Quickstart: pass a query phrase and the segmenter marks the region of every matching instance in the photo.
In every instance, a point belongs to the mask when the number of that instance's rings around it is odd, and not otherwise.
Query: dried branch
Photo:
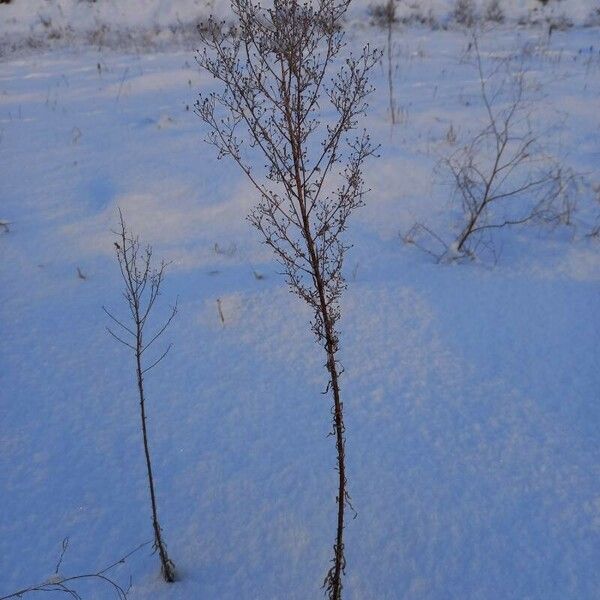
[[[17,591],[1,597],[0,600],[8,600],[16,598],[22,598],[26,595],[36,592],[56,592],[65,594],[76,600],[82,600],[82,597],[73,586],[78,582],[86,580],[96,580],[107,585],[115,594],[119,600],[126,600],[129,591],[131,587],[131,581],[127,588],[122,586],[109,576],[110,571],[119,565],[124,564],[128,558],[146,546],[152,543],[152,541],[148,541],[141,544],[117,560],[100,570],[94,572],[71,576],[63,576],[59,575],[59,569],[68,547],[69,539],[68,537],[63,540],[61,553],[55,571],[55,575],[46,581],[23,588]]]

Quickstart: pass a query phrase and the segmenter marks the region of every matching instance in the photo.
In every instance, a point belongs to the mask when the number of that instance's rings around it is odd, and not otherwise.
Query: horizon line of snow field
[[[54,48],[82,46],[143,51],[175,46],[189,47],[197,42],[197,26],[211,15],[226,20],[231,16],[230,0],[142,0],[132,3],[115,0],[30,0],[10,0],[9,4],[0,4],[0,57],[20,52],[39,52]],[[600,25],[600,9],[594,0],[550,0],[544,3],[539,0],[497,0],[502,22],[509,26],[542,27],[557,29]],[[463,27],[455,13],[457,0],[424,0],[420,2],[395,2],[395,17],[398,24],[419,25],[429,29],[442,29]],[[385,0],[353,0],[347,17],[352,26],[376,25],[379,21],[377,9],[385,4]],[[473,0],[473,16],[476,21],[485,22],[488,8],[492,0]]]

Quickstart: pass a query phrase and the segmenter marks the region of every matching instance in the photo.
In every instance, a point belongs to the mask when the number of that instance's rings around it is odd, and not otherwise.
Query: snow
[[[102,305],[119,308],[120,281],[111,246],[117,206],[157,255],[172,260],[161,299],[163,312],[178,296],[180,311],[167,336],[175,348],[147,380],[150,438],[163,531],[181,579],[170,587],[160,581],[158,559],[143,549],[114,572],[124,585],[132,575],[131,599],[299,599],[319,598],[334,536],[336,474],[322,356],[308,331],[309,312],[286,290],[270,253],[243,218],[257,198],[235,166],[216,159],[191,108],[199,90],[211,84],[195,67],[193,52],[179,48],[141,53],[82,47],[5,56],[0,67],[0,219],[10,222],[10,233],[0,233],[0,496],[0,595],[52,576],[65,536],[71,538],[60,572],[71,575],[104,567],[152,536],[131,357],[106,334]],[[542,90],[533,117],[548,130],[548,147],[583,177],[574,229],[517,228],[497,236],[498,262],[438,265],[400,238],[418,220],[447,235],[458,225],[446,182],[435,165],[451,148],[445,137],[451,123],[462,140],[481,124],[476,75],[464,57],[468,41],[461,31],[403,27],[395,34],[396,98],[406,118],[392,130],[387,115],[385,64],[374,71],[375,95],[366,124],[383,147],[366,172],[371,194],[351,225],[341,345],[350,493],[359,516],[347,526],[346,599],[592,599],[600,597],[600,403],[599,246],[586,237],[598,175],[600,65],[598,27],[554,31],[505,26],[481,39],[485,61],[528,47],[530,71]],[[132,28],[173,19],[174,3],[148,2],[121,6],[115,21]],[[108,2],[39,4],[87,27],[94,15],[109,15]],[[17,1],[1,8],[20,37],[35,18]],[[386,42],[377,28],[353,27],[348,34],[352,45]],[[84,598],[110,598],[109,589],[86,583]],[[571,7],[589,8],[591,4],[563,1],[559,6],[570,16]],[[193,3],[180,2],[176,12],[191,19]]]

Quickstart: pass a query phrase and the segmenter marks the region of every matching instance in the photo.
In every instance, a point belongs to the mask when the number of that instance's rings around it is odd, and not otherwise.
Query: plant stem
[[[149,447],[145,408],[145,397],[143,383],[143,374],[141,358],[142,350],[143,346],[142,339],[141,323],[138,312],[138,307],[135,305],[136,321],[136,368],[137,380],[140,402],[140,412],[145,456],[149,485],[151,501],[153,530],[154,530],[154,544],[155,548],[158,552],[161,563],[161,572],[165,581],[171,583],[175,581],[175,575],[173,563],[169,558],[162,537],[161,529],[159,524],[153,474]]]

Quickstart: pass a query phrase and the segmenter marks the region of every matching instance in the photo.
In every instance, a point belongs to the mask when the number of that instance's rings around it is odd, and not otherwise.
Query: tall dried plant
[[[218,90],[200,97],[195,110],[208,128],[207,140],[217,148],[219,157],[230,157],[238,164],[258,193],[260,199],[248,218],[274,252],[290,287],[313,310],[311,328],[325,352],[329,380],[327,386],[333,397],[332,434],[336,438],[338,481],[337,501],[337,524],[332,563],[323,584],[330,599],[339,600],[342,596],[342,578],[346,564],[343,539],[345,511],[350,502],[347,488],[344,415],[340,389],[339,341],[340,297],[346,285],[342,271],[344,257],[349,246],[342,240],[351,213],[363,203],[364,189],[362,171],[364,160],[375,152],[366,131],[350,137],[365,111],[371,87],[367,75],[381,55],[366,45],[357,57],[346,53],[342,25],[350,0],[318,0],[302,3],[297,0],[275,0],[270,8],[265,8],[249,0],[231,0],[236,24],[230,27],[211,19],[200,29],[205,48],[198,53],[197,61],[218,83]],[[252,154],[264,159],[264,170],[254,169]]]

